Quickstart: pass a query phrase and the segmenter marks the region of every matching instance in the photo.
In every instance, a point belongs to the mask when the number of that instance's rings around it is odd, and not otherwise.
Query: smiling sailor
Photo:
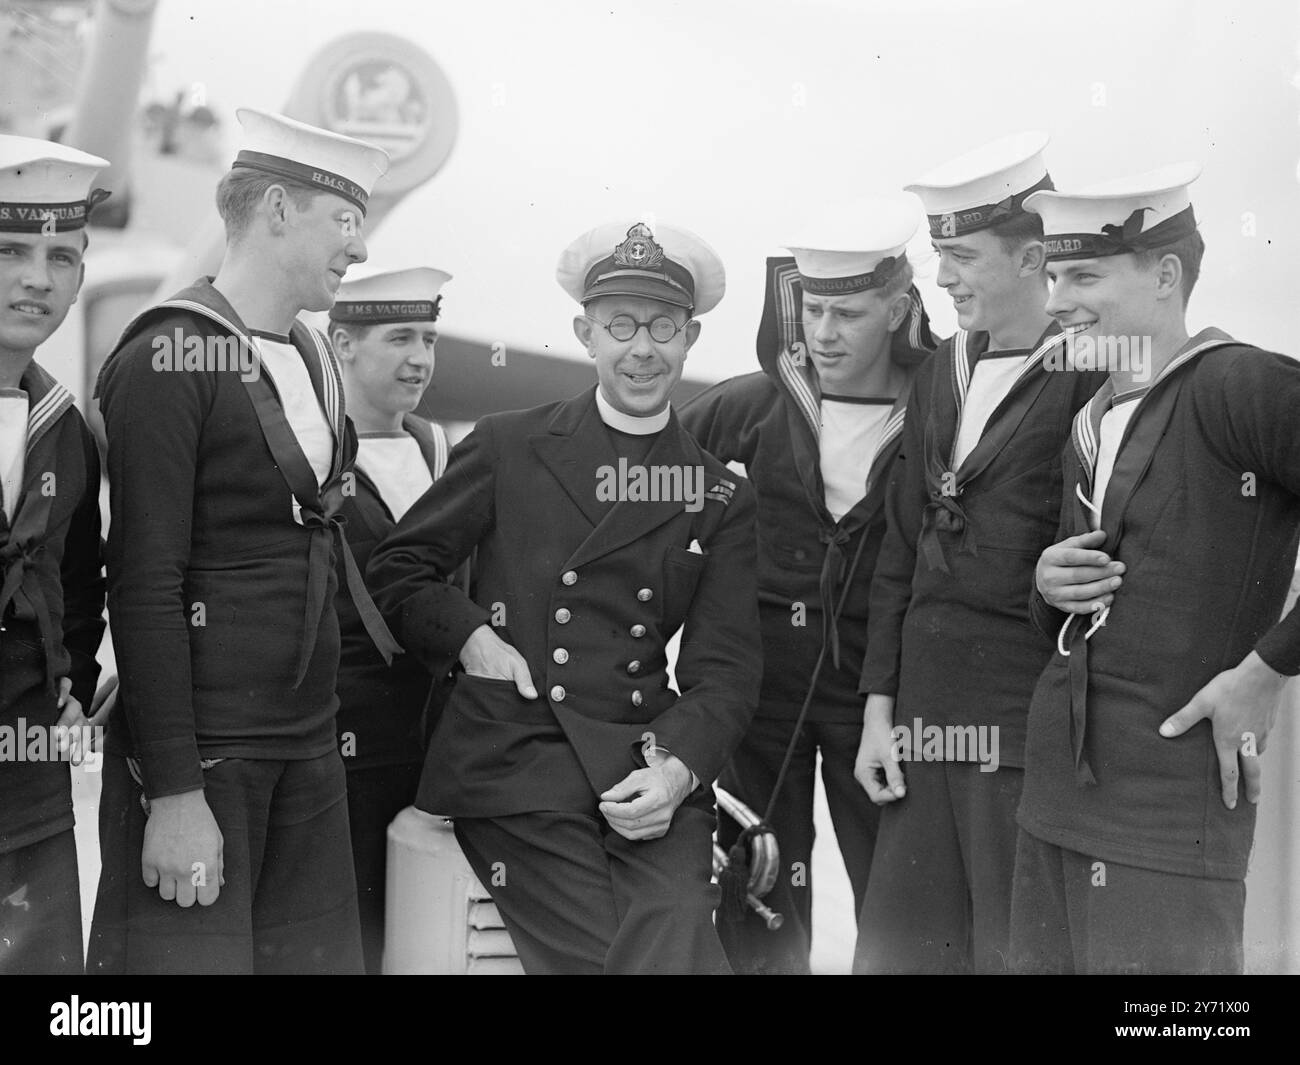
[[[330,314],[329,335],[340,362],[348,413],[357,428],[358,452],[352,493],[345,493],[341,511],[348,533],[348,549],[363,572],[374,547],[446,468],[449,447],[442,427],[414,413],[433,376],[441,289],[451,275],[431,267],[418,267],[344,281]],[[414,801],[424,754],[425,714],[432,688],[430,672],[411,654],[386,662],[373,643],[346,589],[341,555],[337,563],[341,588],[336,598],[341,637],[337,731],[348,780],[348,806],[366,972],[380,972],[385,911],[386,831],[393,818]],[[443,677],[454,662],[450,655],[435,675]]]
[[[1300,672],[1300,608],[1282,616],[1300,535],[1300,363],[1208,328],[1189,336],[1185,313],[1205,254],[1189,190],[1200,166],[1188,162],[1070,192],[1038,193],[1026,205],[1042,217],[1053,290],[1047,308],[1082,350],[1108,340],[1146,338],[1150,364],[1111,359],[1109,379],[1077,416],[1063,455],[1065,496],[1058,533],[1038,564],[1032,619],[1056,647],[1031,701],[1012,913],[1013,965],[1031,972],[1241,972],[1243,964],[1244,885],[1262,787],[1260,762],[1285,681]]]
[[[596,367],[597,385],[570,400],[484,418],[453,453],[447,470],[373,554],[368,572],[378,601],[405,647],[432,668],[450,653],[464,666],[433,737],[417,806],[454,817],[457,839],[499,908],[526,970],[531,973],[726,972],[728,967],[712,920],[718,892],[711,884],[712,781],[747,727],[756,703],[761,670],[755,585],[755,504],[750,488],[704,451],[679,425],[668,399],[702,327],[695,317],[715,307],[724,291],[723,265],[710,247],[688,231],[631,219],[593,229],[573,242],[560,257],[556,278],[582,308],[572,325]],[[671,492],[646,495],[601,491],[621,462],[686,482],[688,469],[704,486],[702,506]],[[477,578],[473,599],[444,580],[477,548]],[[669,687],[666,646],[684,625],[676,672],[680,694]]]
[[[86,217],[98,198],[90,186],[107,161],[56,143],[0,135],[0,974],[82,972],[81,916],[69,758],[83,755],[83,706],[89,709],[99,668],[95,657],[104,628],[99,501],[100,473],[98,449],[70,393],[34,360],[37,350],[61,325],[82,288]],[[74,749],[60,751],[55,726],[69,726]]]
[[[339,637],[332,552],[337,545],[356,606],[382,653],[396,649],[347,554],[338,513],[356,445],[344,408],[339,366],[324,336],[295,318],[302,310],[328,310],[348,267],[367,258],[362,225],[370,189],[386,170],[387,154],[371,145],[279,116],[241,108],[243,145],[216,192],[228,242],[220,270],[135,318],[103,366],[98,389],[106,425],[112,516],[108,555],[109,607],[121,679],[120,710],[111,722],[101,805],[102,872],[89,960],[91,970],[141,972],[359,972],[361,961],[343,770],[334,733]],[[153,361],[177,333],[208,351],[231,344],[256,354],[254,375],[208,359],[191,368]]]
[[[1032,689],[1050,650],[1029,626],[1028,605],[1037,553],[1051,541],[1060,499],[1059,452],[1074,413],[1103,382],[1100,373],[1054,372],[1045,357],[1060,343],[1060,329],[1046,312],[1045,254],[1039,218],[1023,208],[1031,192],[1053,187],[1044,159],[1047,135],[1031,132],[1005,137],[946,162],[908,187],[922,199],[939,262],[937,281],[953,298],[960,328],[917,375],[886,505],[889,525],[872,584],[866,657],[859,690],[867,699],[857,772],[872,800],[882,805],[878,842],[862,914],[855,969],[874,972],[1002,971],[1005,967],[1026,713]],[[894,724],[923,733],[931,726],[976,739],[928,756],[914,735],[910,752],[895,748]]]

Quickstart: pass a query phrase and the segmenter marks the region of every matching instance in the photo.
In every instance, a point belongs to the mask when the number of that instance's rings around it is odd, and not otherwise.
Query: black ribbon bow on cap
[[[1152,208],[1141,207],[1134,210],[1121,225],[1106,224],[1101,227],[1102,234],[1115,240],[1128,244],[1143,233],[1143,214]]]

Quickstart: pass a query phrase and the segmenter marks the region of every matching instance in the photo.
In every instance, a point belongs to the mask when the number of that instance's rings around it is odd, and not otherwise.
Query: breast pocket
[[[705,565],[706,555],[673,546],[667,549],[664,559],[664,607],[665,621],[670,629],[675,629],[686,613],[693,598]]]

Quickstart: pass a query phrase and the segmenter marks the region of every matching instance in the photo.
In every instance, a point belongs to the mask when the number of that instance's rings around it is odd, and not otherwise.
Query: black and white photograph
[[[1071,991],[1081,1044],[1248,1041],[1279,1021],[1263,976],[1300,974],[1300,284],[1300,8],[1294,0],[555,0],[0,0],[0,975],[30,976],[18,1039],[174,1046],[192,976],[876,975],[864,993],[904,1024],[934,1026],[915,976],[1105,976],[1091,983],[1013,983],[1023,1011]],[[294,982],[288,996],[383,1003],[386,985]],[[944,988],[996,1027],[987,983]],[[748,984],[735,1001],[785,1003],[790,984]],[[265,1010],[257,984],[233,983],[217,1000]]]

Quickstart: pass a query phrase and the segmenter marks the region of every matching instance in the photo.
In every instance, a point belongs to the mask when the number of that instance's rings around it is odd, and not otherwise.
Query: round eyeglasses
[[[658,343],[665,343],[671,340],[689,324],[689,320],[680,326],[668,315],[660,315],[647,322],[638,321],[630,314],[622,313],[616,315],[607,323],[590,315],[585,316],[602,325],[615,340],[622,342],[630,341],[642,326],[646,327],[652,340]]]

